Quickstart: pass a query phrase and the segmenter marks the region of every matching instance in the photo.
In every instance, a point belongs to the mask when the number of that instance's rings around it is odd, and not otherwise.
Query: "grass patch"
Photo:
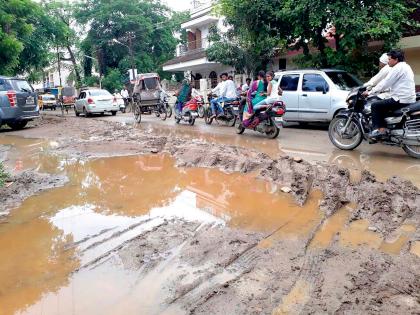
[[[9,175],[6,171],[2,162],[0,162],[0,187],[3,187],[6,181],[9,177]]]

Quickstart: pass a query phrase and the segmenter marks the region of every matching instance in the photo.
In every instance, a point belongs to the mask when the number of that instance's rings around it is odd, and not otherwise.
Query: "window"
[[[92,90],[90,91],[89,92],[90,96],[109,96],[111,95],[108,91],[104,90]]]
[[[348,73],[344,72],[326,72],[329,78],[333,81],[336,86],[342,90],[350,90],[356,87],[363,85],[363,83],[353,76]]]
[[[23,80],[11,80],[13,88],[17,91],[26,92],[33,92],[33,88],[31,86],[27,81]]]
[[[283,91],[297,91],[300,75],[298,74],[292,74],[288,75],[283,75],[280,82],[280,86]]]
[[[6,79],[0,79],[0,91],[7,91],[12,89],[10,85]]]
[[[210,72],[209,76],[211,83],[211,88],[215,88],[216,87],[218,83],[217,74],[215,71],[211,71],[213,72]]]
[[[302,90],[308,92],[317,92],[328,91],[329,89],[328,83],[326,81],[321,75],[317,74],[305,74],[303,78],[303,81]]]

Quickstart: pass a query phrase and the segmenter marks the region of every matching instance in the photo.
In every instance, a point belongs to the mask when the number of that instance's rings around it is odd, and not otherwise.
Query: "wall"
[[[420,91],[420,47],[416,48],[405,49],[406,62],[411,66],[413,71],[415,75],[415,79],[416,83],[417,91]]]

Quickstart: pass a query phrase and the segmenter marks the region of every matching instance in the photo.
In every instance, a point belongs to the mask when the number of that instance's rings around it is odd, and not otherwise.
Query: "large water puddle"
[[[164,282],[165,274],[157,274],[146,282],[138,282],[141,271],[128,270],[117,264],[96,264],[107,255],[142,234],[152,230],[167,220],[178,219],[261,232],[283,238],[307,237],[324,218],[317,205],[322,196],[320,192],[313,192],[304,207],[297,206],[290,195],[278,193],[276,187],[264,181],[256,180],[253,175],[227,174],[211,169],[185,169],[176,167],[173,159],[166,155],[157,155],[117,157],[85,161],[52,156],[49,151],[55,142],[6,137],[0,138],[0,144],[12,145],[12,150],[8,153],[6,163],[16,171],[31,168],[50,173],[65,173],[71,179],[67,185],[29,198],[0,223],[0,314],[108,314],[159,313],[149,291],[153,287]],[[346,217],[351,209],[347,209],[328,220],[314,240],[314,246],[326,247],[341,230],[340,242],[345,246],[359,246],[358,237],[368,228],[362,224],[344,227]],[[373,233],[373,247],[380,249],[383,244],[379,234]],[[133,288],[146,299],[140,301],[132,293]],[[270,247],[270,238],[266,238],[259,246]],[[295,300],[291,297],[285,301],[284,310]],[[397,245],[388,249],[396,255],[399,251]],[[371,241],[368,237],[365,241],[369,245]]]

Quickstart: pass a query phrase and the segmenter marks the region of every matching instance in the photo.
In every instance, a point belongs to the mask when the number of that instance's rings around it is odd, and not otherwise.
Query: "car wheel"
[[[90,117],[90,112],[89,114],[84,106],[83,109],[83,113],[85,118]]]
[[[15,130],[19,130],[23,129],[27,125],[27,121],[16,121],[14,122],[8,123],[8,125],[11,129]]]
[[[78,116],[79,118],[80,114],[77,110],[75,106],[74,109],[74,111],[77,118]]]
[[[117,112],[118,111],[112,111],[112,116],[116,116]]]

